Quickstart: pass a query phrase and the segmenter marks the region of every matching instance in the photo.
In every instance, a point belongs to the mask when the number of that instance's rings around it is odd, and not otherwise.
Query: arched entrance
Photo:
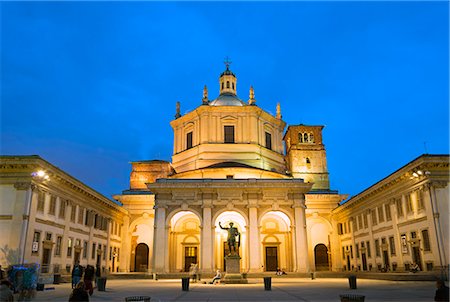
[[[142,272],[143,272],[147,271],[148,267],[148,265],[149,247],[144,243],[140,243],[136,246],[135,253],[135,271]]]
[[[329,270],[328,250],[325,244],[317,244],[314,249],[315,263],[316,272],[317,271],[322,271]]]

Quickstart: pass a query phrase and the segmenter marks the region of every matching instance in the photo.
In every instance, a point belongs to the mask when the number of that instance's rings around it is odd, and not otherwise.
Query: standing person
[[[436,291],[434,299],[434,301],[449,301],[449,286],[448,288],[445,284],[445,281],[440,279],[441,280],[437,280],[436,285]]]
[[[83,267],[80,265],[78,260],[77,260],[72,270],[72,290],[81,280],[81,278],[83,274]]]
[[[91,265],[87,265],[84,275],[84,283],[86,291],[88,291],[89,295],[91,296],[93,293],[93,281],[95,273],[95,270],[93,266]]]
[[[96,265],[95,276],[95,286],[98,287],[98,280],[101,276],[101,269],[99,264]]]
[[[70,296],[68,301],[71,302],[77,302],[81,301],[85,302],[86,301],[88,302],[89,300],[89,296],[86,291],[84,282],[83,281],[79,281],[81,282],[77,283]]]

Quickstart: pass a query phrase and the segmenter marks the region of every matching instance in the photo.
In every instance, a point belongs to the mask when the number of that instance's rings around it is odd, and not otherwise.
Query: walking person
[[[93,281],[95,273],[95,270],[93,266],[91,265],[87,265],[84,275],[84,283],[86,291],[88,292],[90,296],[93,294]]]
[[[434,301],[449,301],[449,287],[446,286],[444,280],[440,279],[441,280],[437,280],[436,285],[436,292],[435,294]]]
[[[83,267],[80,265],[78,260],[77,260],[74,265],[73,269],[72,270],[72,290],[81,280],[81,278],[83,274]]]

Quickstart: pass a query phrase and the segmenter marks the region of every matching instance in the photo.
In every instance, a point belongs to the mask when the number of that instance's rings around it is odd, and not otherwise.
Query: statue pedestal
[[[227,284],[247,284],[248,280],[241,275],[240,270],[240,261],[241,257],[237,255],[231,255],[225,257],[226,267],[226,273],[224,277],[223,282]]]

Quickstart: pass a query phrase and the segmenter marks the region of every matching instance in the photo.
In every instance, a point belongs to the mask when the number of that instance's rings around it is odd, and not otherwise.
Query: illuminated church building
[[[132,251],[124,264],[132,271],[176,272],[186,271],[192,262],[198,263],[202,272],[212,272],[217,268],[224,270],[224,256],[228,254],[227,232],[219,228],[219,221],[225,227],[232,221],[241,234],[239,251],[242,272],[274,271],[279,267],[291,272],[308,272],[313,269],[327,269],[337,268],[333,255],[339,254],[338,242],[334,242],[331,212],[347,196],[330,189],[325,146],[322,141],[322,126],[292,125],[286,128],[278,103],[275,117],[258,106],[251,86],[248,101],[244,102],[237,95],[237,78],[228,65],[219,78],[220,93],[217,98],[210,100],[205,85],[202,102],[196,109],[182,116],[178,104],[175,118],[171,123],[174,134],[172,163],[157,160],[133,162],[129,190],[114,196],[130,213],[129,221],[124,222],[123,242],[131,244],[122,249]]]
[[[274,116],[258,106],[251,86],[248,101],[243,101],[237,95],[237,78],[228,65],[219,78],[219,97],[210,100],[206,86],[198,108],[181,116],[178,102],[175,119],[170,122],[174,135],[172,162],[153,160],[133,162],[129,189],[112,197],[123,205],[117,204],[37,155],[23,156],[10,155],[0,156],[0,247],[7,246],[19,256],[18,263],[41,263],[41,276],[58,272],[69,275],[75,262],[80,261],[81,265],[98,264],[107,272],[151,272],[161,275],[188,271],[191,263],[197,263],[201,273],[208,275],[219,269],[225,271],[225,257],[228,253],[227,232],[218,226],[228,227],[231,221],[240,233],[240,273],[257,273],[282,269],[289,272],[306,273],[313,271],[409,271],[411,263],[417,263],[422,271],[442,272],[449,269],[449,155],[423,154],[343,203],[348,196],[330,189],[326,152],[322,137],[323,125],[287,125],[282,119],[279,103]],[[0,253],[0,264],[6,267],[8,262]]]

